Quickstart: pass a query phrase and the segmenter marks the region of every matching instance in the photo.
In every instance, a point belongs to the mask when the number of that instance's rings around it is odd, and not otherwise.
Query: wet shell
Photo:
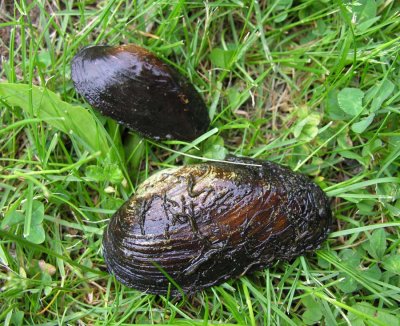
[[[169,280],[164,276],[165,272],[188,294],[223,282],[231,278],[269,266],[278,260],[290,260],[308,251],[316,249],[327,236],[331,223],[331,213],[328,200],[323,191],[306,177],[271,162],[230,157],[231,163],[205,163],[160,171],[141,184],[134,195],[116,212],[104,233],[103,252],[109,270],[119,281],[130,287],[156,294],[166,294]],[[172,287],[174,296],[179,293]]]
[[[191,83],[170,66],[162,61],[145,49],[135,45],[125,45],[114,47],[105,45],[87,47],[80,51],[74,58],[72,62],[72,80],[77,91],[94,107],[104,114],[149,138],[158,139],[169,139],[192,140],[199,136],[207,129],[210,122],[205,104]]]

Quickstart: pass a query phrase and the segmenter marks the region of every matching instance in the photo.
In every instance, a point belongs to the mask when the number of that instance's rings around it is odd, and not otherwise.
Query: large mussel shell
[[[72,77],[76,90],[94,107],[106,115],[149,138],[158,140],[167,139],[192,140],[202,134],[208,127],[210,121],[206,107],[202,99],[190,82],[169,65],[159,59],[146,49],[131,44],[114,47],[110,46],[92,46],[82,49],[74,58],[72,62]]]
[[[228,279],[269,266],[278,260],[290,260],[308,251],[316,249],[327,236],[331,223],[331,212],[328,200],[324,192],[306,177],[271,162],[230,157],[231,163],[213,162],[163,170],[152,176],[138,187],[137,191],[113,216],[104,234],[103,251],[109,271],[115,274],[116,278],[127,286],[157,294],[165,294],[168,288],[167,274],[187,293],[192,293],[201,289],[224,282]],[[173,294],[179,294],[175,288]]]

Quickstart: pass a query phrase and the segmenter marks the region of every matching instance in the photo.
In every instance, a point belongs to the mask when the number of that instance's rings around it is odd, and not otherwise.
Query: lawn
[[[400,325],[400,275],[400,2],[393,0],[354,0],[178,1],[81,0],[77,1],[16,0],[0,2],[0,323],[6,325],[101,325],[105,324],[244,325]],[[107,273],[101,250],[102,234],[111,216],[149,175],[164,168],[197,162],[203,159],[223,160],[228,153],[276,162],[309,176],[330,196],[334,220],[331,234],[318,250],[290,262],[277,262],[274,266],[183,298],[145,294],[122,285]],[[147,140],[99,114],[75,91],[71,79],[70,62],[83,46],[94,44],[123,44],[134,43],[147,48],[172,65],[191,81],[206,102],[212,122],[207,132],[192,142]]]

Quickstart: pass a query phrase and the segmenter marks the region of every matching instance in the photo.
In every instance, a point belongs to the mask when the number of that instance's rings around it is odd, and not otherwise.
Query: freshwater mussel
[[[144,136],[155,140],[174,139],[189,141],[194,139],[206,131],[210,122],[207,109],[202,99],[190,82],[173,68],[144,48],[131,44],[119,46],[92,46],[84,48],[73,58],[71,70],[72,80],[77,91],[94,107],[98,109],[101,113],[138,132]]]
[[[130,287],[156,294],[166,294],[171,278],[186,293],[190,294],[207,287],[219,284],[229,279],[270,266],[278,260],[290,260],[309,251],[316,249],[327,236],[331,223],[331,212],[328,199],[323,191],[305,176],[271,162],[233,157],[224,162],[209,162],[163,170],[153,175],[139,186],[135,194],[115,213],[104,233],[103,252],[109,271],[121,282]],[[179,295],[177,288],[172,285],[172,295]]]

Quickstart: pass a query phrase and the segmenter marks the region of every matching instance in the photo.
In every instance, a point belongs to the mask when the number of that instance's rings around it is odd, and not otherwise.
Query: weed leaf
[[[359,133],[359,134],[364,132],[372,122],[375,116],[374,112],[373,114],[372,112],[368,117],[364,119],[353,124],[351,128],[355,133]]]
[[[27,240],[36,244],[39,244],[45,241],[45,233],[42,224],[44,217],[44,204],[39,201],[35,200],[32,202],[31,225],[30,230],[28,235],[26,237]]]
[[[400,255],[393,255],[384,259],[383,264],[383,266],[386,270],[398,275],[400,275]]]
[[[371,256],[372,257],[378,260],[382,259],[386,249],[386,235],[384,229],[378,229],[373,232],[371,237],[370,237],[368,245],[366,249]]]
[[[373,87],[374,91],[372,97],[373,95],[373,100],[370,108],[371,112],[374,112],[380,109],[384,101],[390,96],[393,91],[395,86],[394,85],[391,81],[387,79]]]
[[[229,68],[230,64],[235,53],[235,51],[231,50],[225,50],[221,48],[216,48],[211,51],[211,52],[209,56],[211,61],[214,66],[221,68],[225,68],[225,69]]]
[[[279,23],[285,20],[288,15],[287,9],[288,10],[292,5],[293,1],[291,0],[279,0],[281,1],[277,1],[275,6],[274,9],[274,13],[278,14],[277,15],[274,20],[274,22]]]
[[[105,155],[109,152],[109,148],[103,127],[95,120],[94,116],[85,109],[79,106],[74,106],[61,100],[57,94],[47,89],[35,86],[30,87],[30,85],[24,84],[0,83],[0,96],[4,100],[11,106],[18,106],[28,113],[32,113],[39,118],[46,120],[48,124],[68,134],[82,143],[86,149],[93,153],[99,151]],[[32,95],[32,106],[30,106],[30,98]]]
[[[356,5],[352,6],[352,11],[355,16],[356,20],[356,33],[362,34],[366,32],[370,26],[372,26],[380,17],[376,17],[377,9],[377,5],[375,0],[358,0]]]
[[[345,88],[339,92],[338,95],[338,102],[341,109],[344,113],[348,114],[353,117],[354,117],[361,113],[363,109],[362,104],[362,100],[364,96],[364,92],[359,89],[355,88]]]
[[[337,90],[333,90],[328,92],[325,102],[325,111],[328,115],[330,119],[342,121],[343,120],[350,120],[351,116],[342,111],[342,110],[338,102],[338,92]]]
[[[317,126],[320,122],[320,116],[317,114],[310,114],[305,118],[299,121],[296,125],[293,130],[293,135],[300,140],[309,141],[316,137],[318,133],[319,130]]]
[[[6,214],[0,225],[2,229],[5,229],[12,226],[20,223],[24,221],[24,216],[21,212],[15,211],[13,211]]]

